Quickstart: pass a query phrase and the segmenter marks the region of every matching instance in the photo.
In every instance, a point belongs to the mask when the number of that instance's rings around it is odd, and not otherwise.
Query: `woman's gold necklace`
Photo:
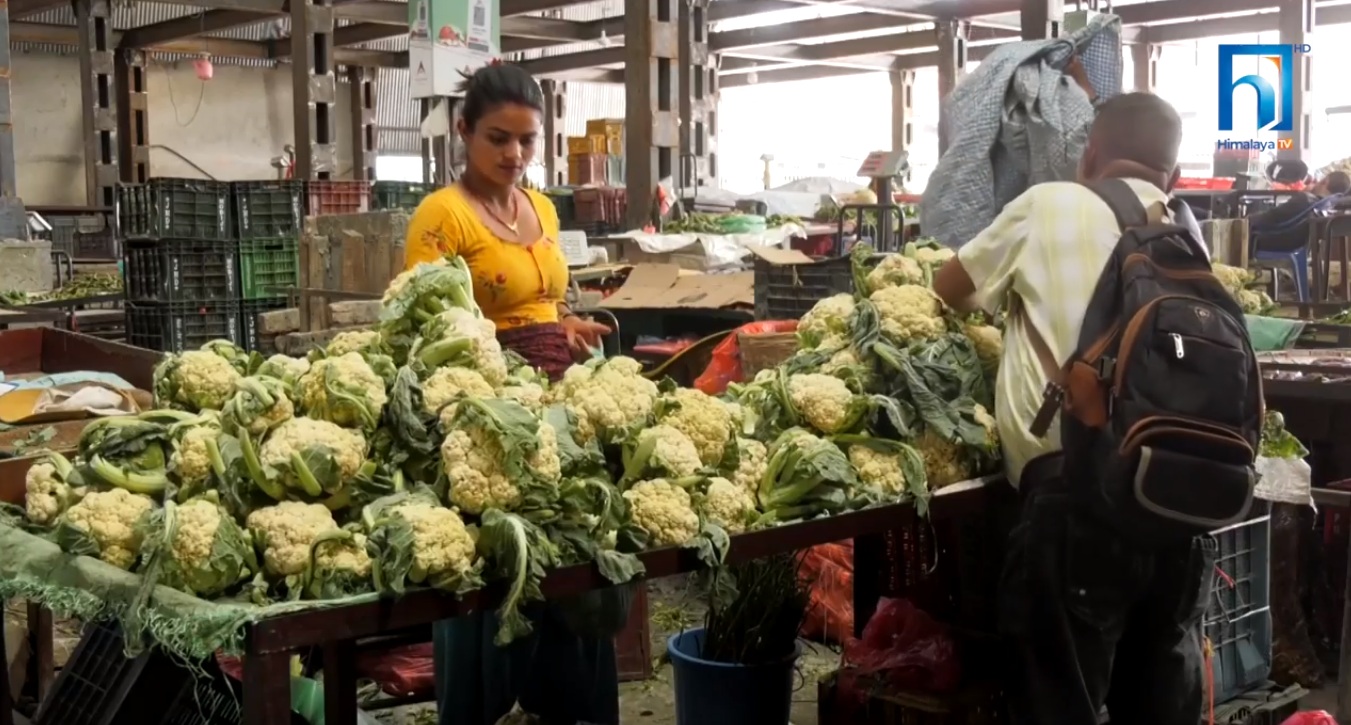
[[[486,213],[494,220],[510,231],[513,235],[518,234],[519,221],[520,215],[519,202],[513,189],[511,200],[511,214],[513,221],[508,222],[492,208],[486,200],[480,198],[480,203]]]

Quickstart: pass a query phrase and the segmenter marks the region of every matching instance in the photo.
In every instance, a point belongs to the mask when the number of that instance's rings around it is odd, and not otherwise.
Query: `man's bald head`
[[[1178,152],[1182,135],[1182,126],[1179,114],[1168,102],[1153,94],[1136,92],[1118,95],[1099,106],[1081,165],[1081,174],[1088,180],[1106,176],[1151,176],[1149,180],[1158,182],[1166,179],[1165,189],[1171,186],[1176,177]],[[1134,169],[1137,173],[1123,173]]]

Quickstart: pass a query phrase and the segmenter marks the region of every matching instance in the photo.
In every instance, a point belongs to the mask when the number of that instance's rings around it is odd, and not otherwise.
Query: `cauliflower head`
[[[767,446],[759,441],[747,438],[738,438],[737,442],[739,456],[738,465],[731,478],[734,483],[752,495],[756,495],[767,468],[768,460]]]
[[[803,373],[789,376],[787,390],[790,401],[797,412],[812,428],[827,434],[841,433],[854,426],[859,420],[859,406],[855,395],[844,381],[835,376],[818,373]]]
[[[1277,305],[1264,290],[1239,289],[1235,295],[1236,300],[1244,313],[1252,315],[1264,315],[1272,311]]]
[[[700,461],[707,466],[716,466],[723,458],[736,427],[731,412],[723,402],[695,388],[679,388],[658,400],[658,422],[672,427],[684,434],[696,447]]]
[[[1251,283],[1253,278],[1252,273],[1247,269],[1216,263],[1212,265],[1212,272],[1222,286],[1235,295],[1241,290],[1245,289],[1247,285]]]
[[[169,468],[178,478],[182,488],[191,489],[203,486],[211,476],[213,465],[213,455],[210,450],[210,445],[218,440],[222,430],[213,424],[191,426],[177,441],[169,462]]]
[[[900,285],[925,285],[927,282],[924,268],[915,259],[901,254],[891,254],[883,258],[879,264],[870,271],[866,278],[867,288],[872,291]]]
[[[144,519],[157,507],[149,496],[131,493],[123,489],[115,488],[106,492],[90,492],[65,512],[61,521],[89,537],[97,545],[100,560],[124,570],[130,570],[139,555],[143,541]]]
[[[702,466],[698,449],[688,436],[674,426],[659,424],[641,431],[625,459],[625,476],[631,480],[637,479],[651,471],[676,478],[681,478],[695,474]]]
[[[242,429],[254,436],[260,436],[284,422],[294,417],[294,405],[289,396],[287,384],[282,379],[258,376],[241,379],[237,384],[237,392],[227,402],[222,414],[225,427],[232,432]]]
[[[700,510],[708,519],[730,533],[743,532],[756,517],[756,501],[746,489],[724,478],[716,477],[710,479],[699,504]]]
[[[541,384],[531,381],[524,381],[514,384],[509,384],[501,388],[497,392],[498,397],[516,402],[537,415],[543,412],[547,395],[545,388]]]
[[[296,358],[280,354],[275,354],[265,360],[259,367],[255,374],[262,377],[269,377],[281,380],[285,383],[288,389],[293,387],[298,379],[309,370],[311,363],[307,358]]]
[[[981,324],[969,324],[964,326],[964,334],[971,342],[983,366],[987,369],[997,369],[1003,353],[1002,334],[1000,330],[994,326]]]
[[[341,426],[352,427],[374,428],[388,399],[384,380],[359,353],[353,352],[325,358],[313,363],[309,371],[302,376],[297,383],[298,401],[302,410],[310,417],[326,420]]]
[[[321,535],[339,528],[330,511],[324,505],[288,501],[257,509],[247,516],[246,525],[263,557],[263,566],[267,574],[275,578],[303,575],[309,566],[312,546]]]
[[[910,252],[914,259],[920,264],[932,267],[938,267],[955,257],[955,252],[953,249],[944,247],[936,248],[924,246],[916,246]]]
[[[206,410],[219,410],[234,392],[235,384],[242,376],[230,361],[212,352],[203,350],[195,350],[168,356],[154,370],[154,392],[157,406],[184,409],[193,411]]]
[[[479,372],[490,385],[497,386],[503,385],[508,376],[508,366],[500,343],[496,337],[496,327],[493,322],[462,308],[452,308],[439,314],[423,327],[423,335],[411,355],[426,368],[434,368],[449,365],[469,367]]]
[[[343,428],[331,422],[309,418],[293,418],[277,427],[261,446],[259,460],[263,466],[272,469],[286,490],[312,497],[338,493],[357,474],[365,459],[367,443],[365,437],[359,432]]]
[[[162,524],[168,537],[167,560],[161,574],[163,584],[206,598],[217,596],[252,574],[258,568],[251,539],[221,507],[216,494],[212,492],[178,505],[168,502],[163,510]]]
[[[915,285],[903,285],[881,289],[875,292],[869,298],[877,307],[882,331],[888,338],[900,342],[906,341],[935,339],[946,333],[947,325],[943,315],[943,306],[936,294],[926,287]]]
[[[800,347],[813,349],[821,346],[824,341],[830,338],[847,338],[851,333],[855,304],[854,296],[846,293],[842,293],[818,301],[799,321],[797,331]]]
[[[52,452],[30,466],[25,477],[25,512],[29,521],[36,525],[45,526],[54,524],[58,517],[87,493],[85,487],[70,486],[69,479],[74,470],[72,464],[61,454]]]
[[[623,437],[627,432],[644,425],[650,420],[659,391],[657,384],[641,376],[641,364],[631,358],[621,356],[585,365],[574,365],[566,371],[561,382],[551,390],[551,403],[563,403],[576,422],[576,435],[579,443],[585,444],[597,439],[607,443]]]
[[[378,332],[374,330],[347,330],[336,334],[325,348],[326,357],[338,357],[350,353],[376,352],[380,348],[381,340]]]
[[[976,404],[973,414],[973,419],[985,429],[986,436],[982,446],[984,450],[972,450],[957,442],[945,439],[928,430],[924,431],[914,445],[923,460],[930,490],[937,490],[949,485],[970,479],[979,473],[975,466],[982,456],[989,456],[998,452],[999,442],[995,419],[982,405]]]
[[[449,404],[464,396],[483,397],[492,397],[494,393],[492,385],[476,370],[464,367],[438,367],[422,385],[423,405],[425,412],[434,415],[439,413],[444,421],[455,414],[455,406]]]
[[[895,495],[907,493],[910,489],[897,454],[880,451],[866,445],[856,444],[848,447],[847,454],[850,462],[858,473],[860,481],[871,488]]]
[[[474,540],[460,517],[450,509],[421,502],[411,502],[394,508],[392,513],[407,522],[413,534],[413,578],[416,582],[446,574],[464,574],[472,570],[476,559]]]
[[[669,546],[682,546],[692,541],[698,536],[700,529],[699,515],[692,509],[692,498],[686,490],[663,479],[654,479],[639,482],[623,493],[623,497],[629,502],[631,518],[634,524],[648,534],[654,547]]]
[[[442,461],[450,483],[450,502],[468,514],[478,515],[491,507],[510,512],[524,497],[520,486],[508,474],[504,460],[507,455],[516,455],[516,451],[508,451],[499,437],[480,425],[455,426],[443,441],[441,449]],[[539,421],[536,450],[527,456],[525,464],[543,483],[556,485],[562,477],[556,429],[547,422]]]

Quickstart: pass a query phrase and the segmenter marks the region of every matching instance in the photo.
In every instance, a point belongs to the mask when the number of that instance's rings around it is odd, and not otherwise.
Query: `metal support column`
[[[626,156],[627,222],[630,228],[639,228],[651,222],[653,202],[659,180],[673,175],[680,146],[678,132],[677,70],[679,55],[679,41],[677,0],[625,0],[625,74],[626,112],[625,144]]]
[[[290,3],[291,45],[295,145],[296,149],[295,179],[332,179],[336,171],[336,81],[333,62],[334,15],[331,0],[295,0]]]
[[[1156,93],[1158,79],[1158,67],[1163,46],[1148,42],[1148,30],[1142,27],[1140,41],[1131,46],[1132,59],[1134,68],[1134,90],[1139,92]]]
[[[115,105],[114,50],[113,33],[109,0],[76,0],[75,6],[82,105],[87,199],[88,205],[110,207],[114,205],[116,185],[120,179],[118,170],[117,111]]]
[[[1059,37],[1061,30],[1064,14],[1064,0],[1022,0],[1020,10],[1020,25],[1023,40],[1039,40]]]
[[[678,164],[680,187],[695,190],[703,179],[713,180],[717,178],[715,141],[716,109],[718,96],[716,59],[709,53],[708,40],[709,20],[708,16],[709,0],[686,0],[679,5],[679,90],[680,96],[679,113],[680,160]]]
[[[1311,71],[1312,55],[1297,50],[1311,43],[1315,18],[1314,0],[1283,0],[1279,10],[1279,20],[1280,44],[1296,46],[1292,71],[1292,83],[1293,107],[1290,111],[1293,119],[1292,131],[1279,131],[1278,138],[1284,143],[1278,143],[1278,159],[1311,161],[1313,104]]]
[[[913,95],[916,73],[913,69],[898,69],[890,72],[892,95],[892,140],[891,147],[893,151],[909,151],[913,142],[914,102]],[[902,182],[909,180],[903,177]]]
[[[148,103],[145,53],[137,48],[116,50],[114,70],[116,93],[118,158],[121,181],[131,183],[145,183],[150,177]]]
[[[377,139],[375,83],[378,69],[352,66],[347,69],[350,98],[353,168],[353,179],[373,182],[376,178]]]
[[[544,143],[543,164],[545,168],[546,186],[563,186],[567,184],[567,154],[565,121],[567,86],[566,82],[549,79],[540,81],[544,99],[543,127]]]
[[[965,74],[965,69],[968,59],[968,34],[969,24],[964,21],[942,21],[936,24],[938,47],[938,85],[940,105],[939,141],[939,154],[945,153],[949,143],[949,124],[945,100]]]

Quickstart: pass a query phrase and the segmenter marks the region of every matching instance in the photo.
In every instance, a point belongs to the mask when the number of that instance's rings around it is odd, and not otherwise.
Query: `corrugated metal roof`
[[[376,80],[376,123],[380,129],[376,147],[381,152],[395,154],[420,154],[420,105],[410,94],[410,75],[408,69],[381,69]]]
[[[621,84],[582,82],[568,82],[564,116],[566,135],[573,136],[585,135],[586,120],[600,118],[625,118],[625,87]]]

